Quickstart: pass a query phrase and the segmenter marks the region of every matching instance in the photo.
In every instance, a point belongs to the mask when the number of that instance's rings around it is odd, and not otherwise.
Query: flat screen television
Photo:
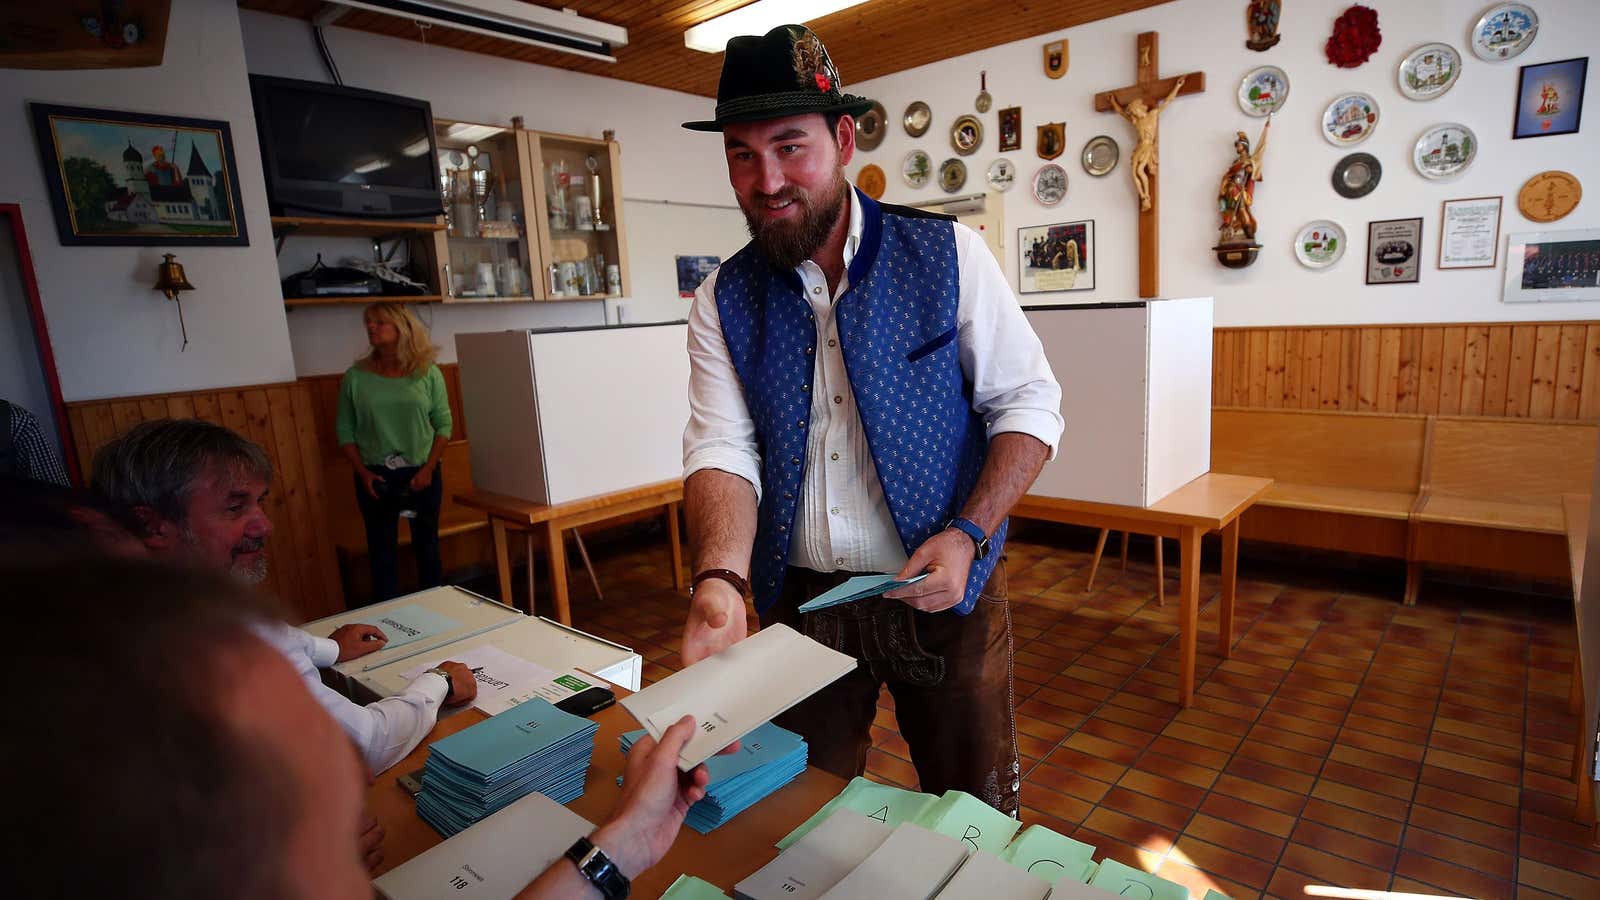
[[[383,218],[424,218],[442,214],[431,106],[426,101],[324,83],[255,75],[250,80],[270,204],[274,215],[316,215]]]

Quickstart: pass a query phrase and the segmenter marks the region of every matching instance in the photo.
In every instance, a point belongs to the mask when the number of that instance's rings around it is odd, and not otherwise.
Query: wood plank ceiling
[[[851,84],[979,50],[1156,5],[1168,0],[881,0],[871,1],[809,23],[824,41],[848,88]],[[569,8],[583,16],[627,28],[630,42],[614,51],[618,62],[613,64],[437,26],[427,31],[428,43],[714,97],[723,57],[686,48],[682,32],[694,25],[747,4],[748,0],[567,0],[550,8]],[[410,40],[420,39],[418,26],[408,19],[351,9],[337,25]],[[324,7],[322,0],[239,0],[240,7],[309,20]],[[1244,36],[1243,5],[1239,3],[1240,35]]]

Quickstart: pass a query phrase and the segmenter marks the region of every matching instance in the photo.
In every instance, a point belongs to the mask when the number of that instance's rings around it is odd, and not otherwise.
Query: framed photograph
[[[1000,109],[998,113],[999,127],[999,152],[1006,152],[1019,150],[1021,146],[1021,107],[1016,107]]]
[[[1095,271],[1094,220],[1086,220],[1057,224],[1018,228],[1019,266],[1019,293],[1035,293],[1088,290],[1094,289]]]
[[[1492,268],[1496,265],[1499,239],[1498,230],[1503,197],[1482,197],[1443,201],[1438,269]]]
[[[31,112],[61,244],[66,245],[133,246],[243,246],[248,244],[229,124],[219,121],[31,103]]]
[[[1413,283],[1419,282],[1422,244],[1422,218],[1369,221],[1366,279],[1367,285]]]
[[[707,276],[721,264],[720,257],[713,255],[679,255],[675,257],[678,288],[680,298],[693,298],[697,289]]]
[[[1600,229],[1513,233],[1508,238],[1508,252],[1503,301],[1510,302],[1571,301],[1600,300]]]
[[[1587,57],[1554,62],[1521,66],[1513,131],[1514,139],[1578,133],[1582,109],[1587,65]]]

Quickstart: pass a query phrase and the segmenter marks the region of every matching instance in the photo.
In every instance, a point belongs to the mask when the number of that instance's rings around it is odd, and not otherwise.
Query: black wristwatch
[[[629,896],[631,884],[605,853],[587,838],[579,838],[566,852],[565,856],[573,861],[582,875],[608,900],[622,900]]]
[[[967,518],[957,517],[947,523],[946,528],[953,528],[964,533],[973,541],[975,549],[975,559],[982,559],[987,556],[991,548],[991,541],[983,529]]]

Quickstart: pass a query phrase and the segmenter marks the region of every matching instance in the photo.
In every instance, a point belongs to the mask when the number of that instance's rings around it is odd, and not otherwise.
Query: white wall
[[[745,241],[737,211],[662,206],[659,202],[733,205],[718,137],[681,129],[681,122],[709,117],[715,102],[709,98],[334,27],[324,33],[346,85],[426,99],[436,117],[488,123],[508,123],[512,115],[523,115],[527,128],[596,137],[613,128],[622,147],[622,179],[629,243],[632,296],[622,300],[508,304],[426,305],[419,308],[447,362],[455,360],[454,333],[503,329],[682,319],[689,305],[677,296],[671,251],[734,253]],[[248,68],[252,73],[325,81],[329,79],[317,54],[308,22],[240,9]],[[359,307],[296,309],[288,314],[296,371],[302,376],[342,371],[364,346]],[[305,268],[320,248],[330,263],[346,255],[368,255],[367,242],[295,237],[286,244],[281,267],[284,274]]]
[[[0,199],[22,204],[42,300],[57,359],[64,398],[70,400],[284,381],[295,377],[281,300],[236,8],[230,0],[174,0],[162,66],[114,70],[54,71],[0,69],[0,94],[9,99],[0,120],[0,151],[9,163],[0,169]],[[231,124],[249,247],[64,247],[59,243],[26,100],[223,120]],[[182,353],[176,308],[152,288],[162,251],[176,251],[197,290],[183,296],[190,344]]]
[[[1004,197],[1010,256],[1004,267],[1015,286],[1017,227],[1083,219],[1095,219],[1098,240],[1096,291],[1022,296],[1025,303],[1113,301],[1137,296],[1137,199],[1128,173],[1133,129],[1115,114],[1093,112],[1093,94],[1133,83],[1136,34],[1159,31],[1161,75],[1205,71],[1207,92],[1176,99],[1161,116],[1161,294],[1168,297],[1215,296],[1217,326],[1596,318],[1600,303],[1502,304],[1505,233],[1543,228],[1593,228],[1600,224],[1600,203],[1591,198],[1560,223],[1539,227],[1516,211],[1515,193],[1532,174],[1553,168],[1571,171],[1593,193],[1600,190],[1600,154],[1593,149],[1600,124],[1600,58],[1591,67],[1581,134],[1512,141],[1510,137],[1519,65],[1588,55],[1600,42],[1600,21],[1591,0],[1543,0],[1535,5],[1542,24],[1532,48],[1514,60],[1490,64],[1471,55],[1467,34],[1487,2],[1434,0],[1378,4],[1383,45],[1369,62],[1351,71],[1327,63],[1322,47],[1347,0],[1301,0],[1285,4],[1281,43],[1264,53],[1246,50],[1243,1],[1179,0],[1156,7],[871,80],[847,87],[883,103],[891,124],[879,148],[858,155],[849,172],[873,162],[886,170],[889,202],[922,202],[943,194],[936,184],[910,190],[899,177],[901,160],[915,147],[927,151],[936,165],[954,155],[947,133],[956,116],[974,111],[980,71],[986,69],[994,108],[984,116],[985,143],[966,161],[969,192],[985,190],[984,173],[998,154],[997,110],[1015,105],[1023,109],[1023,150],[1006,154],[1019,169],[1018,184]],[[1292,83],[1287,105],[1274,121],[1255,200],[1261,258],[1245,270],[1225,270],[1215,261],[1217,185],[1232,156],[1233,132],[1246,129],[1254,142],[1262,124],[1239,111],[1236,86],[1246,72],[1264,63],[1282,67]],[[1437,270],[1441,202],[1448,198],[1504,195],[1500,263],[1494,270]],[[1366,227],[1370,220],[1417,217],[1424,219],[1421,283],[1401,286],[1364,286]],[[1412,145],[1426,127],[1449,120],[1471,126],[1483,146],[1473,167],[1453,181],[1429,182],[1410,163]],[[1462,76],[1448,94],[1427,103],[1407,100],[1396,88],[1396,66],[1413,47],[1429,41],[1447,41],[1465,57]],[[1377,98],[1382,116],[1374,135],[1354,148],[1335,148],[1319,135],[1322,110],[1335,95],[1357,89]],[[1068,198],[1055,208],[1044,207],[1031,197],[1031,175],[1044,162],[1035,153],[1036,125],[1065,120],[1068,150],[1057,160],[1069,173]],[[1290,244],[1302,225],[1319,217],[1337,220],[1350,236],[1350,250],[1331,270],[1308,271],[1295,260]],[[1366,199],[1342,199],[1329,185],[1334,163],[1351,151],[1369,151],[1384,165],[1383,181]],[[1115,137],[1123,158],[1112,174],[1098,179],[1085,174],[1079,159],[1083,144],[1099,133]],[[1064,79],[1050,80],[1041,70],[1042,44],[1062,36],[1070,41],[1070,68]],[[923,138],[909,138],[898,121],[914,99],[929,103],[935,120]]]

